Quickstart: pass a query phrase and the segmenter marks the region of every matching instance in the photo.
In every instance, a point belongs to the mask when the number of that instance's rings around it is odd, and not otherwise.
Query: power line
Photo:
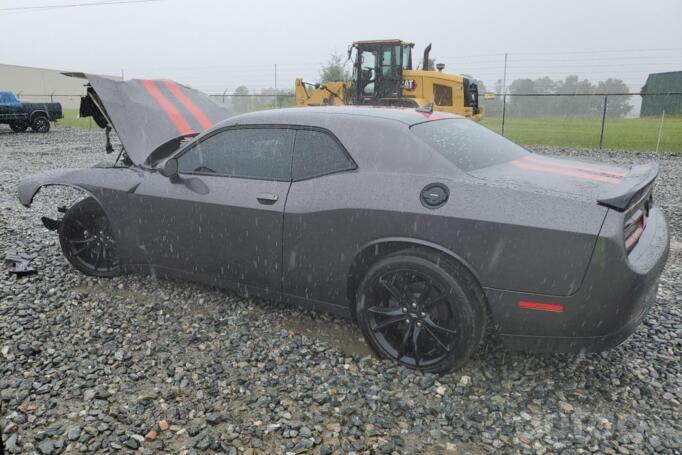
[[[50,5],[44,5],[21,7],[16,7],[0,8],[0,12],[5,12],[5,15],[34,11],[39,11],[55,9],[76,8],[82,7],[99,6],[140,3],[159,2],[165,0],[114,0],[110,1],[105,1],[81,3]]]
[[[553,54],[557,55],[576,54],[588,54],[611,53],[643,52],[677,51],[682,50],[682,48],[652,48],[648,49],[628,49],[606,50],[571,51],[549,52],[514,52],[509,55],[544,55]]]

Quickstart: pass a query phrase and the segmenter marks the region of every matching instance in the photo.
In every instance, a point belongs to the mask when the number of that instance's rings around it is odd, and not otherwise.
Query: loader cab
[[[402,71],[412,69],[412,49],[415,44],[397,40],[377,40],[373,41],[355,41],[349,49],[349,58],[354,56],[353,65],[354,104],[374,104],[391,105],[398,104],[402,98],[402,86],[403,82]]]

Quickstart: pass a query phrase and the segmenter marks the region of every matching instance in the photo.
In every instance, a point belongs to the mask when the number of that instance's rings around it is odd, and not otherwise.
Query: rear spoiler
[[[621,212],[626,210],[634,203],[638,201],[649,191],[659,172],[659,167],[657,163],[654,162],[642,165],[636,165],[631,167],[631,171],[623,177],[622,181],[610,188],[608,192],[598,199],[598,204]]]

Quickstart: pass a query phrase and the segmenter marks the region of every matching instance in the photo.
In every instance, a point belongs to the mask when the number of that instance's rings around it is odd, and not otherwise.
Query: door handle
[[[270,205],[270,204],[274,204],[278,199],[278,195],[273,193],[260,193],[257,195],[257,199],[260,203]]]

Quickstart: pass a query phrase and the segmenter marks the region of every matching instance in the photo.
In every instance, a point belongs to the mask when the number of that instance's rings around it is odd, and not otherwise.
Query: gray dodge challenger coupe
[[[78,271],[103,278],[133,271],[187,279],[354,317],[375,353],[409,367],[441,373],[461,366],[480,343],[486,330],[495,330],[509,348],[551,352],[585,352],[613,348],[631,335],[655,301],[659,278],[668,254],[669,239],[666,222],[651,193],[659,170],[655,163],[624,168],[547,157],[529,152],[470,120],[425,109],[353,107],[314,107],[263,111],[234,116],[199,92],[169,81],[117,81],[81,74],[89,80],[88,95],[82,99],[81,115],[91,115],[101,127],[114,129],[123,145],[115,164],[85,169],[62,169],[28,177],[19,184],[18,197],[28,207],[41,186],[64,185],[78,188],[89,196],[67,209],[61,220],[42,219],[47,227],[57,230],[64,255]]]

